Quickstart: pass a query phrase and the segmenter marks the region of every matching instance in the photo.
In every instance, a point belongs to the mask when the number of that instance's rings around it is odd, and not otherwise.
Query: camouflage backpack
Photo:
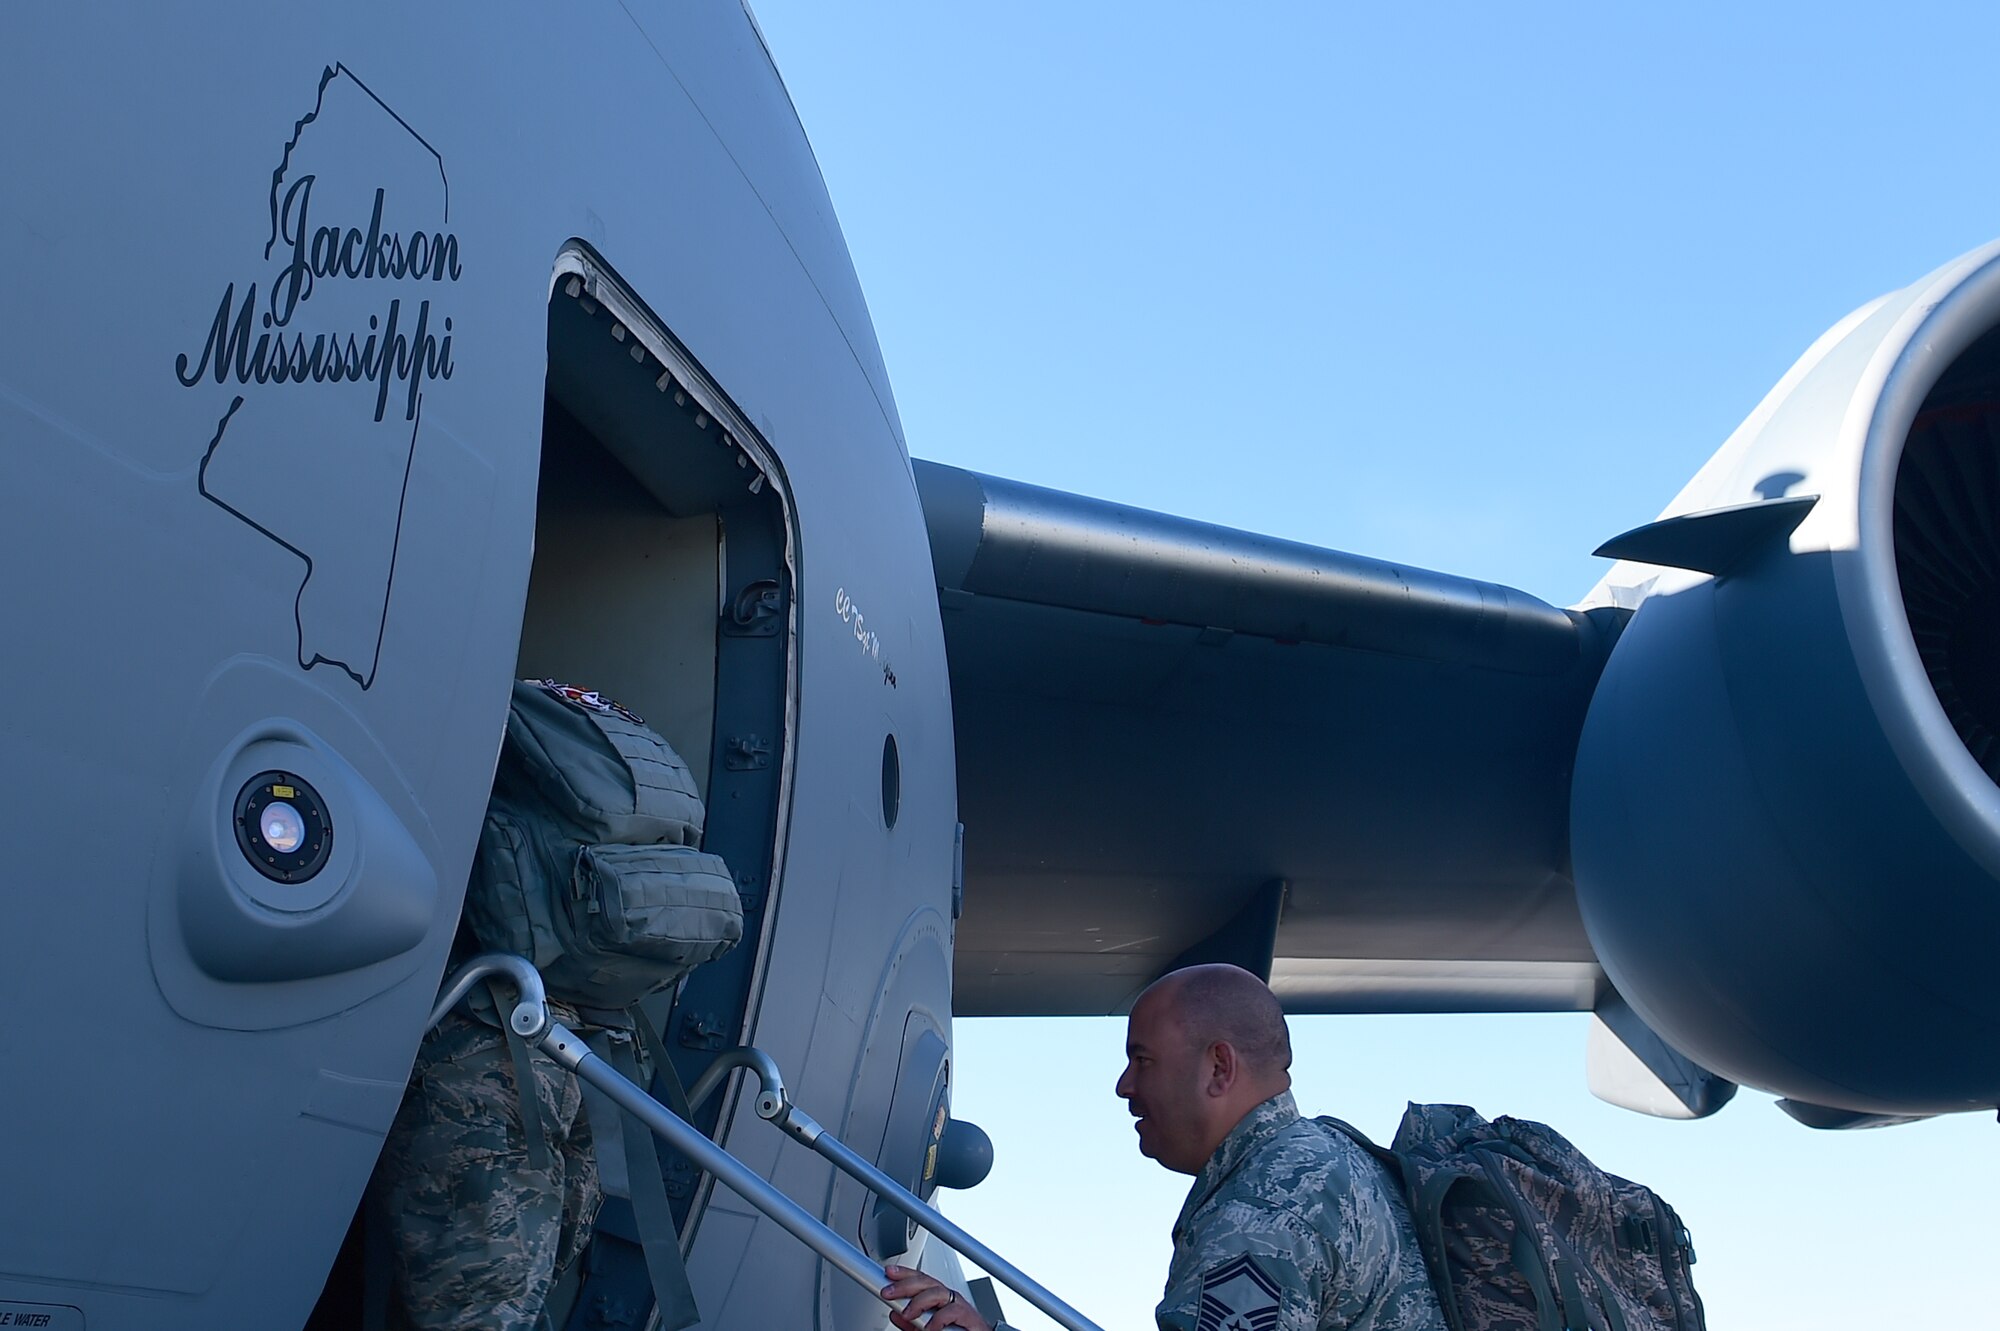
[[[1689,1236],[1673,1209],[1651,1189],[1603,1172],[1557,1132],[1541,1124],[1504,1117],[1490,1123],[1465,1106],[1411,1104],[1388,1151],[1378,1147],[1351,1126],[1334,1119],[1322,1120],[1356,1140],[1400,1180],[1451,1331],[1704,1331],[1703,1309],[1688,1270],[1695,1259]]]
[[[596,694],[546,681],[516,682],[503,751],[466,898],[465,920],[481,947],[524,955],[540,969],[551,995],[587,1008],[616,1012],[675,982],[693,968],[726,952],[741,938],[743,909],[732,877],[722,859],[697,850],[705,811],[688,768],[666,741],[630,713]]]

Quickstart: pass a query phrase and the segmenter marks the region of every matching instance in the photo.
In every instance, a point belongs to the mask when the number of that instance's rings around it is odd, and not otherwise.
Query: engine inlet
[[[2000,784],[2000,366],[1994,358],[1996,334],[1990,333],[1966,353],[1931,394],[1908,436],[1898,470],[1894,499],[1894,543],[1901,594],[1910,629],[1933,690],[1959,737],[1990,778]]]

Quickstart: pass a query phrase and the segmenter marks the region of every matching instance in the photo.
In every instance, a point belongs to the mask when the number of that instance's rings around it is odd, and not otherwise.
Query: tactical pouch
[[[562,956],[543,967],[551,989],[592,1007],[623,1008],[675,981],[695,967],[728,951],[742,936],[742,906],[732,877],[722,859],[684,846],[590,845],[576,850],[561,911],[554,919]]]

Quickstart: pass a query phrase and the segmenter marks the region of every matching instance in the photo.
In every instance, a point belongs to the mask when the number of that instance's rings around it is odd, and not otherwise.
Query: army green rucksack
[[[697,849],[705,811],[689,770],[667,742],[630,712],[591,692],[543,681],[518,681],[514,687],[502,755],[466,898],[465,919],[481,947],[524,955],[538,967],[552,996],[589,1009],[623,1010],[729,950],[742,936],[742,906],[732,877],[721,859]]]
[[[1652,1189],[1602,1171],[1556,1131],[1540,1123],[1504,1117],[1489,1122],[1465,1105],[1410,1104],[1388,1150],[1339,1119],[1321,1118],[1369,1152],[1401,1185],[1450,1331],[1704,1331],[1704,1309],[1692,1281],[1693,1245],[1676,1212]]]

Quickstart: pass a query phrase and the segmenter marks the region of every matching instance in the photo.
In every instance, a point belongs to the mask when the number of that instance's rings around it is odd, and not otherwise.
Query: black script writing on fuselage
[[[415,301],[413,323],[404,298],[390,298],[385,313],[368,315],[366,330],[319,331],[291,327],[322,281],[457,282],[462,274],[458,237],[450,231],[394,231],[383,228],[388,191],[377,187],[366,227],[315,226],[309,211],[315,175],[304,175],[285,194],[278,228],[264,251],[268,260],[282,241],[286,258],[260,306],[258,282],[249,283],[239,302],[235,282],[225,288],[199,355],[179,354],[174,365],[179,382],[191,388],[210,375],[217,384],[367,383],[376,389],[374,420],[383,421],[392,384],[404,384],[405,420],[414,420],[422,384],[452,378],[452,318],[434,316],[431,297]]]
[[[288,325],[299,304],[310,297],[316,279],[327,278],[456,281],[461,275],[458,241],[453,232],[417,230],[401,234],[382,230],[386,190],[376,188],[368,227],[312,226],[309,214],[314,175],[304,175],[291,185],[283,201],[279,232],[266,247],[266,259],[281,240],[290,248],[290,258],[269,292],[271,320],[280,328]]]
[[[418,303],[414,329],[403,330],[403,301],[391,299],[385,316],[369,315],[366,334],[306,333],[275,328],[272,314],[262,315],[262,331],[256,330],[257,284],[252,282],[238,303],[234,283],[225,289],[198,361],[183,353],[176,358],[176,375],[184,386],[193,387],[209,374],[216,383],[261,384],[366,382],[376,386],[375,421],[384,419],[391,384],[404,383],[405,420],[414,420],[423,383],[452,377],[452,318],[443,317],[441,337],[431,330],[432,304],[428,298]]]

